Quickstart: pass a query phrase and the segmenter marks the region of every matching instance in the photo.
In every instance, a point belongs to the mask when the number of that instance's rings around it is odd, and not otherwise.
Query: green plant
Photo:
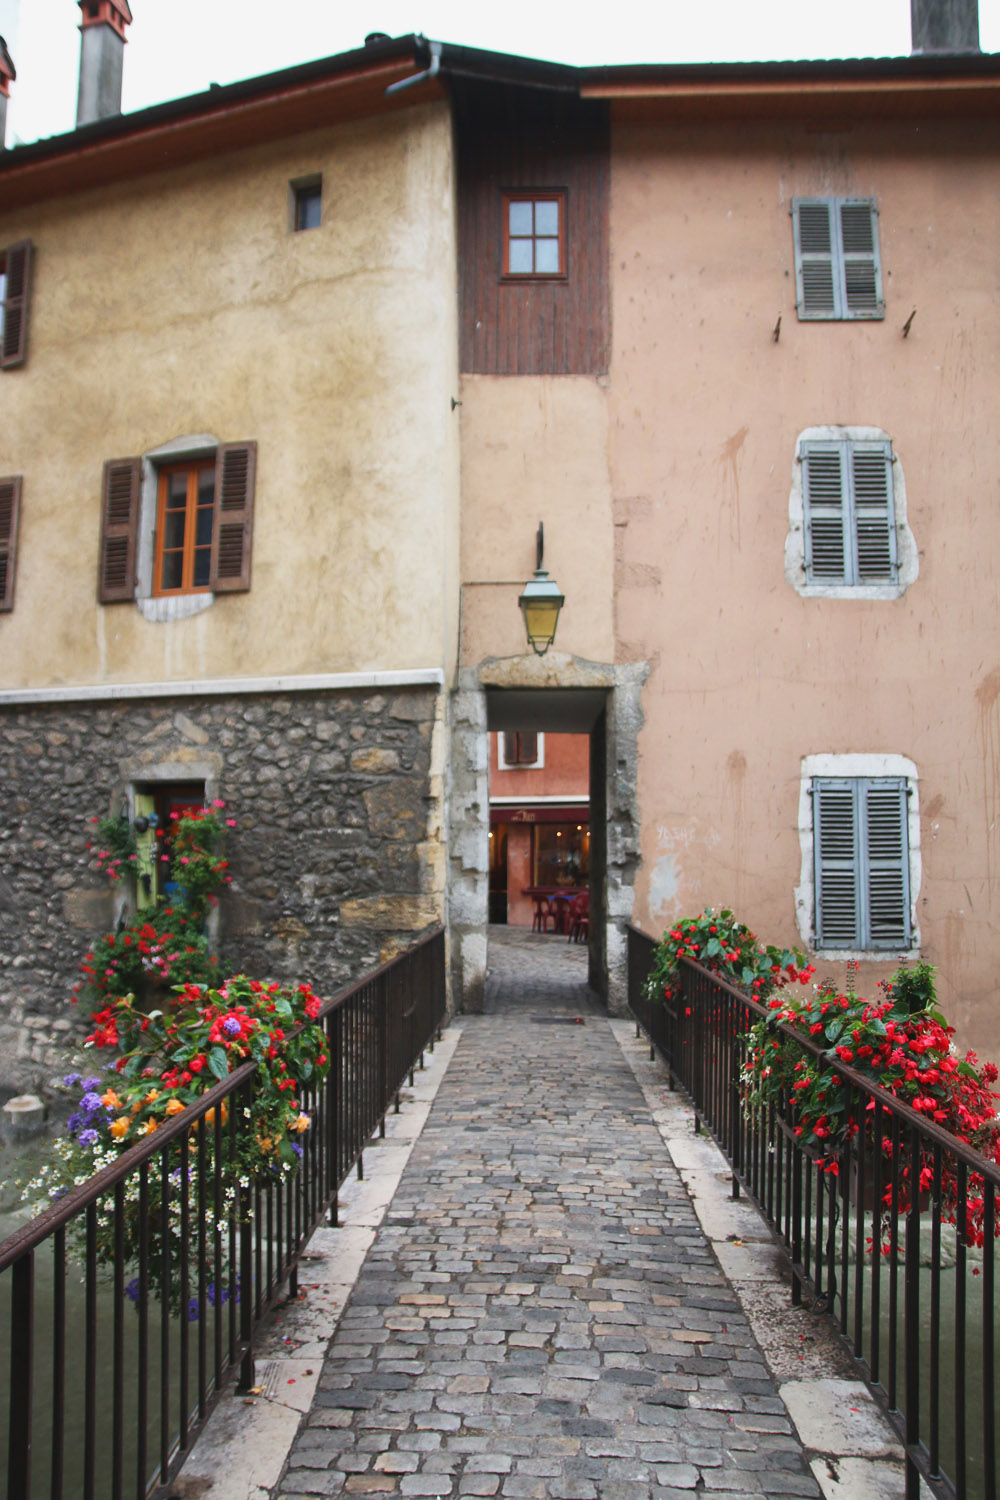
[[[677,970],[680,959],[686,957],[717,973],[756,999],[763,1000],[777,987],[796,981],[806,985],[815,971],[798,949],[779,949],[771,945],[762,945],[754,934],[726,908],[716,913],[709,907],[700,916],[683,918],[665,934],[655,951],[645,990],[647,1000],[655,1002],[674,998],[677,993]]]
[[[330,1066],[325,1031],[315,1022],[322,1003],[307,985],[280,987],[237,976],[214,988],[189,983],[177,987],[176,999],[168,1008],[143,1010],[131,996],[118,997],[93,1016],[94,1028],[84,1044],[110,1058],[106,1067],[90,1076],[68,1075],[65,1086],[78,1092],[66,1135],[57,1142],[53,1160],[24,1190],[29,1197],[44,1189],[54,1198],[115,1161],[123,1151],[154,1134],[169,1120],[191,1109],[190,1149],[183,1169],[181,1141],[170,1146],[167,1160],[150,1173],[143,1198],[137,1173],[125,1181],[122,1227],[124,1260],[136,1263],[145,1236],[150,1287],[179,1310],[183,1171],[188,1203],[202,1207],[188,1219],[193,1244],[202,1220],[211,1238],[237,1212],[244,1190],[282,1181],[297,1172],[311,1118],[302,1110],[303,1088],[320,1086]],[[208,1113],[202,1126],[193,1118],[200,1096],[248,1060],[256,1063],[250,1098],[239,1095],[239,1117],[231,1121],[229,1102]],[[113,1196],[105,1195],[97,1209],[97,1257],[102,1265],[114,1263],[116,1224]],[[167,1179],[167,1236],[163,1238],[163,1179]]]
[[[93,843],[88,843],[87,850],[96,853],[98,868],[107,875],[112,882],[120,881],[128,875],[137,857],[137,846],[134,829],[126,816],[120,815],[112,817],[92,818],[97,840],[96,852]]]
[[[994,1162],[1000,1163],[1000,1123],[995,1110],[999,1096],[989,1088],[999,1075],[994,1064],[981,1065],[972,1051],[961,1058],[952,1044],[953,1030],[932,1003],[914,1011],[914,1002],[934,997],[934,969],[924,962],[911,967],[901,966],[876,1002],[822,983],[803,995],[787,993],[767,1001],[773,1017],[756,1022],[745,1036],[744,1097],[749,1111],[766,1111],[769,1119],[783,1118],[803,1147],[817,1155],[822,1171],[838,1175],[842,1150],[849,1143],[871,1155],[876,1152],[897,1164],[896,1185],[886,1185],[883,1207],[888,1211],[895,1190],[898,1210],[906,1211],[914,1192],[928,1191],[934,1180],[933,1153],[921,1148],[918,1160],[910,1161],[906,1145],[896,1157],[889,1136],[875,1137],[873,1105],[865,1108],[859,1125],[856,1092],[831,1064],[836,1061],[853,1069]],[[963,1229],[969,1243],[983,1243],[983,1178],[969,1172]],[[956,1164],[945,1152],[941,1173],[941,1215],[954,1224],[961,1208]],[[819,1059],[802,1049],[796,1033],[823,1050]]]

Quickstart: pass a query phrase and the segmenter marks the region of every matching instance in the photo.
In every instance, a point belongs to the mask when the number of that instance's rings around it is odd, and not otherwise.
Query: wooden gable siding
[[[460,355],[462,372],[488,374],[599,374],[608,371],[610,335],[609,266],[609,125],[605,106],[581,103],[573,96],[512,89],[494,90],[477,88],[474,94],[456,89],[459,172],[458,213],[460,300]],[[502,279],[502,193],[504,189],[565,189],[567,197],[567,276],[558,280]]]

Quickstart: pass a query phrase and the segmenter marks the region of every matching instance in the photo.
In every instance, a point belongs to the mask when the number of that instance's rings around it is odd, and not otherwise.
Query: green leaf
[[[717,936],[711,936],[708,942],[706,950],[708,956],[715,956],[722,951],[722,945]]]
[[[838,1017],[827,1024],[824,1035],[831,1044],[835,1044],[842,1036],[845,1029],[846,1023]]]
[[[226,1052],[222,1047],[214,1046],[208,1052],[209,1067],[215,1078],[221,1081],[229,1076],[229,1067]]]

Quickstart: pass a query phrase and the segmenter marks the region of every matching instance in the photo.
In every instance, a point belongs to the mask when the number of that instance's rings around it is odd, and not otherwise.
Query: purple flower
[[[221,1028],[226,1035],[232,1037],[240,1035],[242,1031],[242,1026],[240,1021],[236,1017],[230,1016],[223,1021]]]
[[[72,1135],[78,1130],[83,1123],[83,1116],[76,1112],[68,1118],[67,1125],[68,1133]]]
[[[63,1079],[63,1084],[67,1087],[71,1087],[77,1084],[81,1081],[81,1075],[78,1073],[69,1073]]]
[[[134,1303],[138,1301],[140,1293],[140,1282],[138,1277],[135,1277],[124,1287],[125,1295]]]
[[[293,1152],[302,1160],[304,1153],[303,1147],[297,1143],[293,1142],[291,1144]]]
[[[92,1129],[84,1129],[79,1136],[79,1143],[84,1146],[88,1147],[96,1144],[99,1139],[98,1131]]]
[[[103,1108],[102,1100],[100,1095],[93,1091],[88,1091],[82,1097],[80,1101],[80,1108],[89,1113],[99,1110]]]
[[[198,1321],[200,1312],[199,1307],[199,1302],[197,1297],[190,1297],[187,1307],[187,1320],[190,1322]]]
[[[99,1089],[101,1085],[101,1079],[98,1077],[88,1077],[80,1081],[81,1089],[85,1092]]]

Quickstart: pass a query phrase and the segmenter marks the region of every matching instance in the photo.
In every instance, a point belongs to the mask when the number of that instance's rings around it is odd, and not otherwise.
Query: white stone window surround
[[[497,731],[497,742],[498,770],[527,771],[533,771],[543,769],[545,764],[545,735],[542,731],[537,732],[537,759],[529,764],[518,762],[508,763],[505,757],[504,748],[504,731]]]
[[[805,428],[797,437],[789,498],[789,528],[785,544],[785,574],[787,582],[804,598],[869,600],[894,600],[900,598],[918,577],[919,559],[915,539],[908,524],[905,480],[902,465],[889,436],[883,429],[871,426],[827,424]],[[892,462],[893,508],[897,563],[897,581],[889,583],[843,584],[809,582],[806,572],[802,447],[808,441],[878,441],[890,443]]]
[[[137,583],[136,604],[145,619],[152,623],[163,623],[192,617],[211,607],[216,600],[212,591],[157,597],[153,594],[154,538],[157,516],[159,469],[166,464],[188,460],[215,459],[220,440],[209,433],[180,436],[143,454],[136,564]]]
[[[915,763],[903,755],[891,753],[823,753],[804,756],[801,762],[798,827],[801,856],[800,882],[795,891],[796,922],[803,946],[829,960],[889,960],[893,956],[885,951],[815,948],[815,889],[814,834],[812,784],[818,778],[867,778],[890,777],[905,780],[908,789],[907,818],[911,944],[907,957],[918,958],[921,940],[917,913],[922,871],[920,836],[918,776]]]

